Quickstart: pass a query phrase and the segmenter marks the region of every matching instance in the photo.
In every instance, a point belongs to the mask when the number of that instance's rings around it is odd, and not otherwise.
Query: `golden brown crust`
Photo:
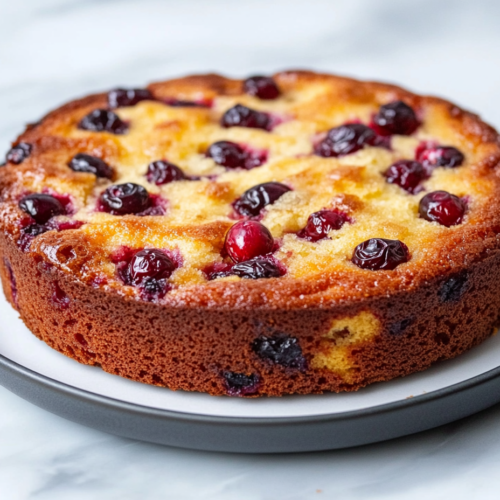
[[[146,142],[130,143],[108,133],[75,132],[77,123],[90,111],[107,106],[106,93],[89,96],[59,108],[28,129],[14,143],[29,142],[34,150],[24,163],[0,168],[0,273],[5,292],[29,328],[51,346],[81,362],[100,365],[107,371],[137,380],[178,389],[225,394],[223,372],[258,373],[260,377],[258,395],[348,390],[421,370],[439,359],[452,358],[490,335],[498,319],[500,283],[500,145],[497,132],[473,115],[440,98],[418,96],[396,86],[300,71],[288,71],[273,75],[286,99],[270,111],[293,117],[272,135],[283,142],[291,134],[286,127],[295,120],[317,134],[336,124],[331,117],[357,115],[366,118],[382,104],[401,99],[414,108],[425,126],[422,138],[437,137],[441,142],[457,146],[466,153],[467,163],[458,177],[435,182],[457,182],[457,190],[468,185],[473,193],[465,223],[449,229],[437,228],[420,234],[418,227],[408,233],[413,259],[391,271],[374,272],[357,268],[344,256],[332,258],[321,269],[311,260],[305,273],[296,264],[301,246],[278,256],[291,270],[285,277],[266,280],[216,280],[208,283],[200,271],[207,262],[196,263],[201,255],[220,256],[226,232],[233,222],[227,209],[221,216],[180,223],[174,218],[128,216],[99,219],[87,208],[106,185],[89,174],[75,173],[65,166],[76,153],[85,152],[121,167],[116,178],[127,178],[132,152]],[[147,116],[160,116],[152,132],[161,152],[168,151],[195,129],[202,126],[208,135],[224,110],[244,97],[242,81],[209,74],[151,84],[148,88],[156,99],[167,102],[172,99],[212,103],[212,107],[164,113],[156,104],[144,109]],[[172,248],[195,247],[173,289],[158,303],[144,302],[132,287],[122,286],[109,259],[117,243],[137,249],[172,242]],[[306,159],[307,168],[299,169],[277,158],[290,173],[283,179],[305,193],[313,191],[316,179],[333,193],[324,206],[338,207],[359,221],[369,209],[369,198],[358,190],[370,178],[361,159],[332,164],[334,169],[325,173],[323,163]],[[86,223],[82,229],[45,232],[34,239],[27,253],[19,250],[23,212],[16,206],[21,195],[45,190],[70,193],[77,213]],[[254,339],[269,332],[284,332],[298,340],[309,369],[295,370],[259,360],[250,347]],[[370,339],[342,348],[327,336],[338,318],[356,318],[367,310],[381,323]],[[229,178],[202,183],[193,192],[222,208],[242,192],[242,186]],[[467,276],[460,298],[450,301],[442,300],[442,286],[457,277]],[[350,373],[319,366],[321,356],[344,356]],[[405,234],[406,228],[390,219],[374,236]],[[53,298],[55,288],[63,295],[63,309]],[[208,138],[195,143],[202,153]],[[394,335],[394,325],[406,325],[402,332]],[[256,132],[250,140],[268,141]],[[271,224],[273,213],[263,222]],[[13,297],[12,278],[16,283]]]

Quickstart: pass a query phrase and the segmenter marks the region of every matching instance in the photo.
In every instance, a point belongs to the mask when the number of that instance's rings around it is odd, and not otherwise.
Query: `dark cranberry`
[[[70,303],[70,299],[66,293],[62,290],[57,282],[54,283],[54,288],[52,296],[52,302],[57,306],[62,309],[66,309],[69,307]]]
[[[260,380],[257,374],[246,375],[242,373],[226,372],[224,374],[225,383],[228,395],[233,396],[242,396],[255,394],[258,390],[259,382]]]
[[[384,136],[396,134],[401,135],[410,135],[418,128],[419,122],[413,109],[402,101],[395,101],[382,106],[380,108],[378,112],[373,119],[373,125],[377,133]]]
[[[16,307],[18,307],[18,303],[17,299],[18,291],[16,279],[11,265],[9,261],[6,257],[3,258],[4,262],[10,282],[11,294],[12,301]]]
[[[102,109],[96,109],[84,117],[78,124],[78,128],[94,132],[107,132],[115,134],[123,134],[128,130],[128,125],[119,118],[114,112]]]
[[[420,185],[421,182],[428,178],[428,173],[421,163],[413,160],[400,160],[389,167],[389,169],[383,174],[385,177],[388,183],[395,184],[412,194],[416,193],[422,189]]]
[[[447,227],[459,224],[462,222],[466,207],[464,202],[456,196],[445,191],[434,191],[426,195],[420,200],[419,209],[420,218],[430,221],[434,221]]]
[[[247,155],[244,149],[236,143],[228,141],[219,141],[212,144],[208,149],[206,154],[215,161],[216,164],[229,168],[244,168]]]
[[[282,196],[282,195],[291,190],[288,186],[277,182],[267,182],[253,187],[244,192],[239,199],[234,202],[234,208],[237,213],[244,216],[257,216],[265,206],[272,204]]]
[[[361,149],[366,145],[374,146],[378,144],[378,138],[374,131],[366,125],[357,124],[347,124],[336,127],[329,130],[326,137],[322,141],[315,145],[314,150],[315,154],[324,157],[337,157],[347,155],[355,152]]]
[[[27,226],[21,229],[21,234],[20,238],[17,243],[22,251],[26,252],[29,248],[32,242],[35,237],[48,231],[51,229],[47,225],[43,225],[34,223]]]
[[[9,152],[7,153],[6,158],[7,162],[15,164],[19,164],[29,157],[32,151],[32,145],[28,143],[21,142],[11,148]]]
[[[221,119],[221,125],[226,128],[238,126],[241,127],[255,128],[269,130],[271,125],[271,120],[268,114],[254,110],[239,104],[238,104],[225,112]]]
[[[149,164],[146,175],[147,181],[153,184],[161,185],[186,179],[186,177],[182,170],[174,164],[164,160],[158,160]]]
[[[410,261],[410,254],[406,245],[402,242],[398,240],[394,240],[379,238],[373,238],[363,242],[356,247],[352,258],[352,262],[359,267],[363,269],[376,270],[394,270],[398,265]]]
[[[438,146],[431,144],[424,143],[418,147],[416,151],[416,159],[422,163],[426,167],[440,167],[453,168],[461,166],[465,158],[463,154],[456,148],[449,146]]]
[[[203,269],[203,271],[206,276],[208,280],[213,280],[219,278],[230,276],[231,274],[232,265],[224,262],[218,262],[211,264]]]
[[[342,213],[325,209],[314,213],[309,216],[306,226],[296,234],[300,238],[307,239],[308,241],[315,242],[327,238],[330,231],[335,230],[339,230],[348,219],[346,215]]]
[[[271,260],[257,257],[250,260],[238,263],[233,266],[230,273],[243,279],[259,279],[276,278],[281,277],[284,273],[276,263]]]
[[[272,100],[278,98],[280,95],[280,91],[275,81],[271,77],[259,76],[254,76],[249,78],[244,81],[244,91],[248,94],[259,98],[265,100]]]
[[[175,107],[193,107],[210,108],[212,105],[212,100],[208,99],[200,99],[195,101],[181,100],[174,98],[168,98],[163,100],[164,103],[170,106]]]
[[[128,270],[127,274],[129,283],[134,286],[142,286],[148,293],[158,293],[165,288],[166,282],[176,268],[175,263],[162,251],[155,249],[145,249],[135,254],[128,265]]]
[[[89,173],[94,174],[96,177],[112,179],[114,173],[112,168],[105,162],[101,159],[84,153],[81,153],[74,156],[70,161],[68,165],[73,171]]]
[[[152,93],[146,89],[120,89],[111,90],[108,94],[108,101],[109,107],[113,109],[116,108],[128,106],[132,106],[136,104],[141,101],[148,100],[154,100]]]
[[[461,272],[449,278],[444,282],[440,288],[438,293],[439,297],[442,302],[456,302],[460,299],[467,289],[469,284],[468,281],[468,274],[465,272]]]
[[[302,353],[302,349],[297,339],[286,334],[282,333],[278,333],[272,336],[266,336],[262,335],[253,341],[252,346],[253,351],[262,359],[267,360],[273,363],[281,365],[287,368],[303,370],[306,368],[306,361]]]
[[[264,225],[256,221],[240,221],[233,225],[227,233],[225,241],[225,249],[230,258],[236,263],[250,260],[255,257],[267,254],[273,250],[274,242],[272,235]]]
[[[393,323],[390,327],[388,332],[392,335],[396,336],[401,334],[410,326],[414,323],[415,319],[416,318],[410,317],[398,322]]]
[[[45,224],[50,219],[55,216],[65,214],[66,210],[61,202],[53,196],[47,194],[36,193],[25,196],[21,199],[19,203],[20,208],[34,219],[37,224]]]
[[[146,189],[138,184],[129,183],[114,185],[107,188],[100,197],[101,207],[103,211],[116,215],[135,214],[142,212],[150,206],[150,198]]]

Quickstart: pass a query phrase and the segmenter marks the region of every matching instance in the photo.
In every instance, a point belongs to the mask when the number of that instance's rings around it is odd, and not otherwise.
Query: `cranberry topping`
[[[115,134],[123,134],[128,130],[128,125],[117,116],[114,112],[102,109],[95,109],[87,115],[79,122],[78,127],[80,129],[95,132],[107,132]]]
[[[378,138],[374,131],[369,127],[362,124],[354,123],[352,124],[347,124],[336,127],[329,130],[325,138],[314,147],[314,151],[316,155],[324,157],[337,157],[350,154],[362,149],[365,145],[372,146],[378,145]]]
[[[229,168],[244,168],[247,157],[246,151],[236,143],[228,141],[219,141],[212,144],[208,149],[206,154],[215,161],[216,164]]]
[[[273,251],[274,240],[268,229],[262,223],[255,221],[240,221],[233,225],[229,230],[226,236],[225,243],[225,249],[230,258],[237,263],[247,261],[255,257],[267,254]]]
[[[153,184],[160,185],[187,179],[182,170],[174,164],[164,160],[158,160],[149,164],[146,174],[147,181]]]
[[[128,106],[133,106],[141,101],[148,100],[154,100],[152,93],[146,89],[124,89],[121,88],[112,90],[108,94],[108,104],[111,109]]]
[[[39,193],[35,193],[26,196],[21,199],[19,203],[20,208],[34,219],[36,223],[41,224],[45,223],[54,216],[61,215],[66,213],[65,207],[63,205],[58,199],[51,195]]]
[[[413,109],[402,101],[395,101],[382,106],[380,108],[378,112],[373,119],[373,127],[378,134],[385,136],[396,134],[401,135],[410,135],[419,127],[419,122]]]
[[[456,148],[449,146],[438,146],[434,144],[424,142],[416,149],[416,159],[422,163],[426,167],[440,167],[453,168],[461,166],[465,158],[463,154]]]
[[[96,177],[112,179],[114,174],[113,170],[106,162],[99,158],[83,153],[79,153],[71,159],[68,165],[73,171],[89,173],[94,174]]]
[[[231,275],[232,264],[227,263],[223,262],[216,262],[206,266],[203,270],[203,272],[206,276],[208,280],[213,280],[219,278],[226,277]]]
[[[236,263],[231,270],[231,274],[239,277],[243,279],[259,279],[276,278],[280,277],[284,274],[279,265],[270,259],[256,257],[247,261]]]
[[[279,199],[282,195],[291,190],[288,186],[277,182],[267,182],[255,186],[249,189],[242,194],[241,197],[234,202],[234,208],[237,213],[243,216],[257,216],[263,208]]]
[[[419,209],[420,217],[431,222],[434,221],[447,227],[459,224],[462,222],[466,207],[465,203],[458,197],[445,191],[434,191],[426,195],[420,200]]]
[[[9,152],[7,153],[6,158],[7,162],[15,164],[19,164],[29,157],[32,151],[32,145],[28,143],[21,142],[11,148]]]
[[[428,173],[421,163],[413,160],[400,160],[389,167],[389,169],[383,174],[385,177],[388,183],[395,184],[399,186],[408,192],[414,194],[422,190],[420,184],[429,177]]]
[[[240,127],[255,128],[269,130],[271,126],[271,120],[268,114],[254,110],[239,104],[238,104],[225,112],[221,119],[221,125],[226,128],[238,126]]]
[[[123,183],[125,184],[114,185],[109,187],[101,194],[100,198],[101,210],[116,215],[137,214],[147,209],[150,205],[151,201],[147,190],[143,187],[134,183]]]
[[[307,239],[308,241],[315,242],[327,238],[330,231],[335,230],[339,230],[348,219],[348,217],[343,213],[325,209],[314,213],[309,216],[306,226],[296,234],[300,238]]]
[[[463,295],[468,288],[469,285],[468,280],[468,273],[464,271],[449,278],[444,282],[440,288],[438,293],[439,297],[442,302],[457,302]]]
[[[264,100],[272,100],[278,98],[280,95],[280,91],[275,81],[271,77],[259,76],[254,76],[245,80],[243,86],[245,94],[246,93]]]
[[[354,264],[363,269],[374,270],[394,270],[398,265],[410,261],[410,254],[406,245],[402,242],[398,240],[394,240],[379,238],[373,238],[363,242],[356,247],[353,254],[352,261]]]
[[[242,373],[226,372],[222,375],[224,376],[227,393],[231,396],[243,396],[255,394],[258,390],[260,378],[257,374],[246,375]]]
[[[182,100],[175,98],[168,98],[163,100],[164,103],[170,106],[175,107],[193,107],[210,108],[213,103],[211,99],[202,99],[194,101]]]
[[[252,344],[252,349],[261,359],[269,361],[274,364],[278,364],[287,368],[297,369],[303,371],[306,369],[306,360],[303,355],[301,347],[297,339],[284,333],[278,333],[271,336],[262,335],[255,339]]]

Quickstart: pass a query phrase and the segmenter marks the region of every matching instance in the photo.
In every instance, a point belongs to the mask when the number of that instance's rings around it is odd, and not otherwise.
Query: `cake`
[[[27,127],[13,144],[0,171],[0,274],[5,295],[32,333],[51,347],[77,361],[132,380],[179,390],[248,397],[347,391],[415,373],[476,346],[494,333],[500,313],[500,150],[497,132],[477,117],[442,99],[419,96],[394,86],[302,71],[289,71],[237,81],[216,75],[193,76],[152,84],[143,89],[118,89],[72,101]]]

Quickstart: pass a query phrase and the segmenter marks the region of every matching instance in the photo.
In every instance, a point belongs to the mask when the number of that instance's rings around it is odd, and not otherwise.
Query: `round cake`
[[[493,334],[500,313],[500,151],[498,134],[475,115],[439,98],[419,96],[394,86],[302,71],[287,71],[269,77],[257,76],[241,81],[214,75],[193,76],[149,85],[143,89],[118,89],[73,101],[27,127],[9,151],[0,172],[0,274],[5,295],[30,330],[51,347],[81,363],[99,366],[107,372],[149,384],[216,395],[257,397],[356,390],[369,384],[411,374],[468,350]]]

